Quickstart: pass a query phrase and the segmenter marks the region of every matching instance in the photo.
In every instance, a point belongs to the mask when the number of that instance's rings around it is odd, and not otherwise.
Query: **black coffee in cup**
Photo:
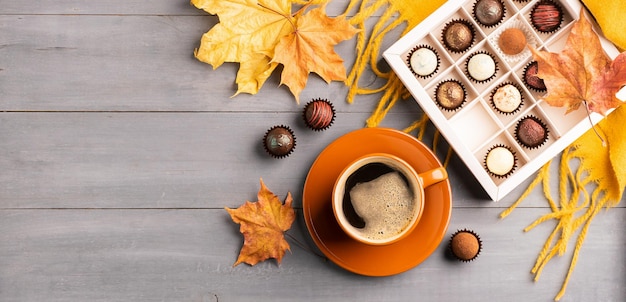
[[[353,172],[346,181],[342,207],[345,216],[350,224],[366,237],[373,239],[382,239],[396,235],[406,227],[414,215],[415,204],[413,194],[406,176],[401,172],[384,163],[372,162],[364,165]]]

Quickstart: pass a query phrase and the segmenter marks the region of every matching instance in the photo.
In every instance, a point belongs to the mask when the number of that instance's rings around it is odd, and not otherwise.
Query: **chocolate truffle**
[[[473,260],[477,258],[480,253],[482,249],[482,242],[478,235],[472,231],[466,229],[460,230],[453,234],[450,240],[449,248],[452,253],[457,259],[464,262],[468,262]]]
[[[295,149],[296,141],[295,137],[292,131],[289,127],[280,125],[282,126],[275,126],[269,129],[266,133],[263,140],[263,144],[266,151],[272,156],[278,158],[286,157]]]
[[[522,96],[520,91],[515,85],[508,83],[504,83],[496,88],[493,92],[491,97],[491,101],[494,108],[498,111],[505,114],[510,114],[516,112],[520,107],[522,103]]]
[[[438,85],[435,92],[435,100],[440,107],[446,110],[451,111],[459,108],[464,102],[466,98],[466,92],[464,87],[459,81],[455,80],[446,80]]]
[[[559,29],[563,19],[563,13],[561,7],[555,3],[549,0],[543,0],[534,5],[530,15],[531,23],[537,31],[544,33],[550,33],[555,31]]]
[[[431,48],[427,46],[417,46],[411,51],[409,55],[408,64],[413,74],[419,77],[425,78],[430,76],[435,73],[438,68],[439,64],[439,58],[436,52]]]
[[[538,70],[538,61],[531,61],[525,68],[523,76],[523,80],[528,87],[539,92],[545,92],[547,89],[545,84],[543,80],[537,76]]]
[[[515,169],[516,165],[516,160],[515,156],[511,150],[507,147],[503,145],[496,145],[489,150],[486,156],[485,161],[485,166],[488,172],[492,175],[498,177],[506,177]]]
[[[464,51],[468,49],[473,43],[475,34],[472,25],[468,21],[464,20],[454,20],[448,23],[443,30],[442,34],[442,38],[443,42],[447,49],[453,52],[459,53]]]
[[[495,75],[497,70],[497,66],[495,61],[493,57],[487,53],[479,52],[470,56],[467,61],[466,68],[467,73],[469,77],[473,80],[477,82],[485,82],[492,79]]]
[[[517,123],[515,131],[515,136],[518,142],[523,146],[532,149],[536,148],[544,144],[548,137],[548,131],[546,125],[538,118],[534,116],[528,116],[523,118]]]
[[[478,23],[482,25],[487,27],[491,27],[496,25],[501,22],[504,17],[505,13],[505,8],[503,3],[499,0],[479,0],[474,4],[473,13],[474,17]]]
[[[324,130],[331,126],[334,121],[335,117],[335,111],[333,106],[328,100],[320,99],[314,99],[305,105],[303,112],[303,117],[306,125],[310,128],[316,131]]]
[[[515,55],[521,53],[527,45],[526,37],[523,31],[517,28],[508,28],[501,33],[498,40],[498,44],[500,48],[505,54],[510,55]]]

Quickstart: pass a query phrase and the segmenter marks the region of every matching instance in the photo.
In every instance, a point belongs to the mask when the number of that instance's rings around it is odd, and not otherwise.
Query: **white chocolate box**
[[[563,49],[568,35],[580,12],[581,4],[574,0],[555,1],[564,11],[563,21],[557,31],[547,34],[536,31],[530,22],[530,13],[534,5],[542,0],[502,0],[505,6],[505,18],[496,26],[488,28],[477,23],[473,16],[473,7],[476,0],[452,0],[447,2],[383,53],[384,57],[415,99],[459,156],[465,163],[491,198],[497,202],[589,129],[591,125],[586,109],[582,105],[578,110],[565,115],[565,108],[551,106],[541,99],[545,92],[537,92],[527,87],[522,80],[524,69],[533,59],[528,49],[515,57],[507,57],[498,48],[497,38],[502,30],[512,26],[520,27],[526,34],[528,43],[537,49],[557,52]],[[475,30],[475,39],[471,48],[461,53],[452,53],[442,43],[442,30],[446,24],[455,19],[463,19],[471,23]],[[521,145],[515,140],[515,128],[518,121],[529,114],[541,119],[548,128],[548,140],[541,146],[532,150]],[[484,167],[484,159],[489,149],[495,145],[506,145],[513,151],[517,160],[515,169],[508,177],[501,178],[490,175]],[[490,104],[491,93],[500,83],[509,82],[521,88],[523,99],[522,107],[516,113],[505,115],[494,110]],[[485,51],[493,55],[496,60],[498,68],[495,78],[485,83],[475,83],[468,78],[465,71],[467,57],[478,51]],[[417,77],[410,70],[407,62],[410,51],[418,45],[427,45],[433,48],[439,56],[440,64],[435,74],[426,78]],[[467,93],[466,101],[459,109],[452,111],[442,110],[434,101],[435,90],[439,82],[454,78],[462,83]],[[599,33],[604,50],[612,59],[620,52]],[[604,116],[593,112],[589,118],[595,125]],[[595,32],[600,33],[599,29],[594,22]],[[621,90],[623,96],[626,89]]]

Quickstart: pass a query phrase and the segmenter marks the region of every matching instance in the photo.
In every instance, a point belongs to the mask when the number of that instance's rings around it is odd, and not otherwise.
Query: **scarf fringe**
[[[528,232],[540,224],[553,219],[558,220],[557,224],[543,246],[531,271],[535,281],[539,279],[546,265],[555,255],[562,256],[566,253],[569,242],[578,231],[568,271],[563,282],[560,290],[555,297],[555,301],[560,300],[565,293],[569,281],[578,260],[580,250],[583,244],[592,221],[602,208],[609,208],[615,204],[611,202],[604,189],[596,186],[590,195],[586,188],[595,183],[582,167],[574,169],[569,164],[578,158],[572,151],[576,149],[573,145],[564,150],[560,160],[558,186],[559,205],[552,196],[550,176],[552,161],[549,162],[540,169],[536,177],[518,199],[507,209],[500,214],[501,219],[507,217],[541,183],[543,192],[553,212],[544,215],[537,219],[523,230]]]
[[[347,14],[357,10],[353,17],[349,19],[350,23],[361,31],[357,34],[356,60],[345,82],[349,89],[346,102],[353,103],[356,95],[368,95],[382,93],[381,97],[371,116],[366,121],[366,127],[377,127],[398,101],[408,99],[411,95],[393,71],[381,71],[377,64],[380,57],[380,52],[383,41],[389,32],[409,22],[409,20],[403,19],[396,6],[389,0],[372,1],[368,0],[351,1],[343,14]],[[426,131],[429,120],[427,115],[423,114],[420,118],[407,127],[403,131],[407,133],[417,131],[417,139],[422,140]],[[382,79],[386,82],[379,87],[361,86],[361,76],[367,72],[374,74],[378,79]],[[381,10],[384,10],[378,21],[368,33],[365,22]],[[440,132],[436,129],[431,149],[436,150],[441,136]],[[453,153],[451,148],[447,148],[443,163],[444,167],[448,164]],[[410,28],[406,27],[401,35],[404,35]]]

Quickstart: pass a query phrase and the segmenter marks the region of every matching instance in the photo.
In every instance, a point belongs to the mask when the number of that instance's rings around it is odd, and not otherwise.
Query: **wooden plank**
[[[342,112],[338,114],[335,124],[327,132],[315,132],[304,127],[300,112],[294,113],[48,113],[0,113],[0,170],[0,208],[29,208],[33,207],[54,208],[70,207],[79,208],[119,207],[124,208],[215,207],[232,206],[255,197],[260,176],[264,178],[271,188],[282,194],[292,191],[298,200],[306,173],[318,153],[331,141],[345,133],[362,127],[367,114]],[[295,152],[286,159],[275,159],[266,154],[261,145],[263,135],[270,127],[281,124],[290,125],[296,133],[297,143]],[[387,126],[401,128],[409,124],[412,113],[394,114]]]
[[[240,111],[299,110],[298,106],[286,86],[280,86],[278,70],[264,85],[260,93],[253,95],[243,94],[231,99],[236,91],[235,80],[238,64],[226,63],[215,70],[193,57],[194,48],[199,47],[201,35],[217,22],[216,17],[196,16],[38,15],[0,15],[0,30],[3,34],[0,40],[0,110],[6,111]],[[347,87],[338,81],[329,85],[316,75],[311,73],[306,89],[301,94],[302,103],[314,98],[327,98],[346,108]],[[335,49],[346,60],[345,66],[351,65],[356,39],[340,43]],[[375,102],[380,95],[359,97],[359,102]],[[379,85],[370,74],[362,80],[373,87]],[[366,110],[371,111],[372,105]]]
[[[322,132],[315,132],[305,127],[300,112],[262,113],[248,112],[218,113],[6,113],[0,114],[0,163],[0,208],[219,208],[236,205],[248,199],[255,200],[259,178],[263,177],[269,187],[282,197],[290,190],[299,206],[304,182],[309,168],[317,156],[328,144],[345,133],[361,128],[368,114],[340,112],[331,128]],[[476,206],[507,207],[525,188],[526,183],[500,203],[492,203],[462,162],[455,157],[448,168],[450,172],[455,207]],[[295,132],[297,141],[295,152],[285,159],[275,159],[266,154],[261,145],[263,135],[270,127],[281,124],[290,125]],[[408,126],[414,117],[411,112],[391,112],[383,126],[399,129]],[[521,206],[548,207],[539,190],[536,190]],[[439,149],[438,154],[442,159],[446,151]]]
[[[232,268],[242,243],[238,228],[222,210],[0,210],[0,295],[3,301],[263,301],[318,301],[341,300],[376,301],[407,301],[419,297],[420,301],[482,301],[486,298],[496,301],[550,301],[559,290],[568,265],[571,250],[564,256],[553,260],[536,283],[531,280],[530,270],[543,242],[551,230],[552,224],[543,225],[528,233],[520,232],[530,218],[544,214],[546,209],[520,209],[518,214],[499,222],[498,209],[455,209],[446,239],[432,255],[418,267],[399,275],[380,278],[363,277],[347,272],[291,243],[293,253],[287,253],[280,267],[272,260],[251,267],[244,264]],[[624,266],[615,264],[622,261],[626,242],[620,232],[606,231],[622,229],[626,216],[626,209],[618,208],[598,215],[589,232],[566,295],[566,301],[625,301],[626,274]],[[485,247],[478,259],[471,263],[461,263],[446,256],[447,237],[458,228],[471,228],[481,235]],[[303,241],[308,241],[300,216],[289,233]]]
[[[109,0],[93,2],[94,1],[68,0],[40,0],[29,2],[3,1],[0,6],[0,15],[9,14],[18,15],[41,14],[60,14],[83,15],[104,14],[115,15],[206,15],[207,13],[195,7],[188,1],[159,0],[147,2],[138,0]],[[335,16],[344,12],[347,6],[347,1],[329,1],[327,9],[327,14],[331,16]]]
[[[121,1],[112,0],[92,2],[94,1],[66,0],[59,1],[53,0],[39,0],[41,1],[26,2],[4,1],[0,7],[0,15],[8,14],[18,15],[37,14],[41,15],[60,14],[85,15],[101,14],[124,15],[193,15],[202,14],[203,12],[197,9],[187,1],[175,1],[167,0],[146,2],[137,0]]]

